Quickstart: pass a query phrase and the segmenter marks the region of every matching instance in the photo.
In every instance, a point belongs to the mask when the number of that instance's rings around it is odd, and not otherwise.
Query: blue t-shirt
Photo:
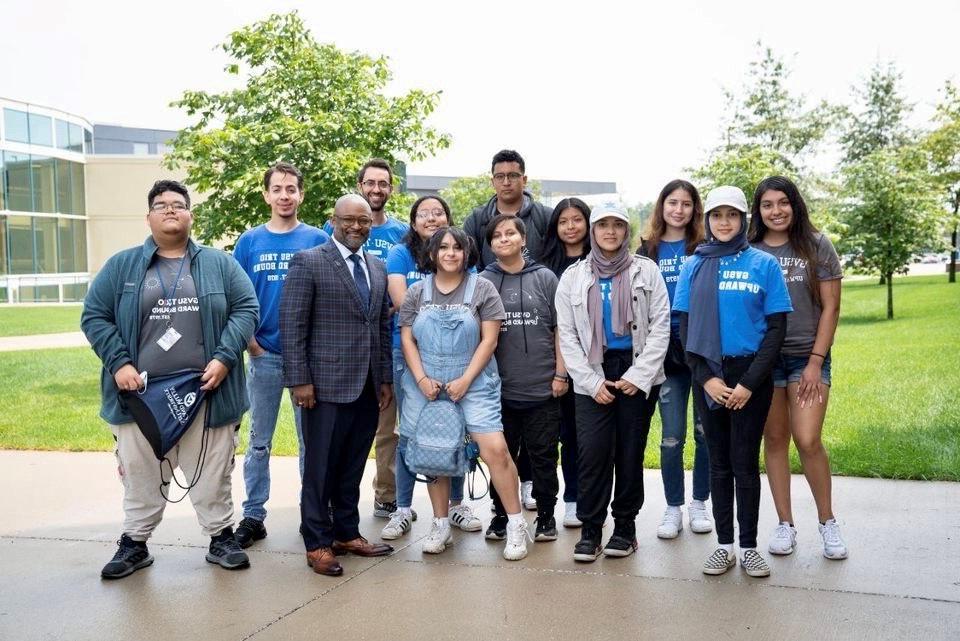
[[[289,262],[296,252],[323,244],[330,239],[326,232],[302,222],[289,232],[280,233],[272,232],[263,224],[240,235],[232,254],[253,283],[260,306],[260,324],[255,334],[256,341],[267,351],[277,354],[282,353],[279,328],[279,309],[282,287],[289,268]]]
[[[685,253],[686,249],[686,239],[674,241],[664,241],[660,242],[657,249],[658,257],[658,265],[666,285],[670,302],[673,303],[677,284],[682,267],[688,257]],[[671,329],[673,336],[679,338],[680,313],[673,311],[671,315]]]
[[[611,305],[612,285],[612,278],[603,278],[599,280],[601,291],[601,297],[603,309],[603,323],[606,342],[606,348],[612,350],[632,350],[632,337],[630,333],[623,335],[618,335],[613,332],[612,325],[612,309]]]
[[[718,299],[722,356],[746,356],[756,353],[767,330],[766,316],[777,313],[792,311],[792,305],[779,263],[773,256],[751,247],[733,256],[722,258],[719,270]],[[691,304],[689,297],[693,270],[701,260],[699,256],[693,255],[684,263],[677,286],[672,310],[679,312],[689,312]]]
[[[393,246],[388,252],[386,262],[386,268],[388,276],[397,274],[405,276],[407,288],[425,278],[427,274],[417,270],[416,262],[407,245],[401,243]],[[399,349],[401,345],[400,338],[400,329],[397,322],[397,313],[393,319],[393,347]]]
[[[409,225],[388,216],[384,225],[372,226],[368,238],[363,247],[364,251],[385,262],[390,249],[401,242],[409,229]],[[333,224],[329,221],[324,224],[324,231],[331,235],[333,234]]]

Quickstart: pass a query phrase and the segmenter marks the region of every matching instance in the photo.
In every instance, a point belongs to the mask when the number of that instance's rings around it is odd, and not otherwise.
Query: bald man
[[[359,532],[359,485],[377,427],[379,411],[392,401],[391,330],[385,264],[363,250],[374,220],[369,204],[361,195],[349,194],[338,199],[334,209],[332,242],[296,254],[291,262],[281,299],[280,324],[284,370],[284,385],[290,388],[294,403],[303,409],[304,469],[301,503],[302,529],[308,564],[318,575],[339,576],[344,571],[336,557],[349,552],[361,556],[382,556],[394,551],[389,545],[368,542]]]

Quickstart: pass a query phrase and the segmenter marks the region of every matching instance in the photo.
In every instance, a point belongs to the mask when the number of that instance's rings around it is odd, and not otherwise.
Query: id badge
[[[178,342],[182,335],[173,328],[171,326],[156,342],[159,347],[164,351],[168,351]]]

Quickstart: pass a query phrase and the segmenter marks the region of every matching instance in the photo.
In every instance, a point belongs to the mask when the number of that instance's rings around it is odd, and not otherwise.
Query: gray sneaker
[[[232,529],[228,527],[222,531],[219,535],[212,537],[208,552],[205,557],[208,562],[216,564],[228,570],[235,570],[249,567],[249,557],[242,549],[236,539]]]

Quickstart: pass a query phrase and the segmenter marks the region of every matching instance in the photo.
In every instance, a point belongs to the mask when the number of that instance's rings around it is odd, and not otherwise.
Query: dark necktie
[[[370,290],[363,270],[361,266],[361,257],[355,253],[351,253],[349,257],[353,264],[353,275],[357,289],[364,307],[364,311],[368,311],[370,298]]]

